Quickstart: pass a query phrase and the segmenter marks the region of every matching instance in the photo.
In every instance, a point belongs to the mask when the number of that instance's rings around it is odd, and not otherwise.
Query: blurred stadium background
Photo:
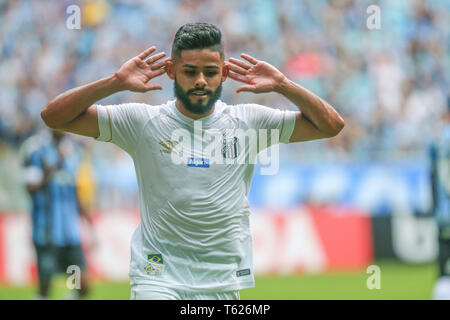
[[[438,131],[447,105],[450,71],[450,2],[405,0],[387,1],[264,0],[234,1],[163,0],[57,1],[0,0],[0,299],[33,299],[35,292],[36,268],[30,230],[29,200],[21,179],[20,146],[27,137],[44,128],[39,112],[47,102],[61,92],[112,74],[122,63],[151,45],[169,53],[175,31],[185,22],[202,21],[214,23],[223,30],[227,58],[245,52],[275,65],[292,79],[326,99],[343,115],[347,125],[338,137],[324,141],[316,141],[280,147],[280,167],[277,175],[263,176],[256,169],[249,201],[253,209],[252,224],[255,254],[256,288],[242,291],[242,299],[429,299],[437,271],[435,261],[437,253],[436,228],[429,214],[431,195],[427,146]],[[79,188],[84,202],[92,210],[97,236],[96,245],[87,236],[84,243],[93,286],[92,299],[129,299],[128,271],[130,236],[139,221],[137,203],[137,185],[132,161],[127,154],[114,146],[73,136],[85,148],[84,161],[79,174]],[[296,110],[287,100],[276,94],[234,94],[238,84],[226,81],[222,98],[229,103],[253,102],[284,109]],[[172,83],[167,78],[159,80],[164,90],[145,94],[125,92],[106,98],[102,103],[141,102],[159,104],[173,97]],[[66,28],[67,7],[75,4],[81,8],[81,30]],[[366,285],[370,275],[365,268],[375,264],[381,269],[381,289],[369,290]],[[367,29],[368,8],[372,3],[380,7],[381,29]],[[64,274],[55,285],[53,298],[61,298],[66,286]]]

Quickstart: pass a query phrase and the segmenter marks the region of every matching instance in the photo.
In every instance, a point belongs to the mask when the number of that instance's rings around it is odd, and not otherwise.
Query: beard
[[[178,83],[176,79],[174,81],[174,93],[177,99],[179,99],[185,108],[187,110],[192,113],[197,114],[204,114],[210,111],[216,101],[220,98],[222,91],[222,81],[218,88],[214,91],[206,89],[200,89],[207,93],[207,97],[204,101],[200,101],[197,103],[192,103],[189,97],[194,91],[199,90],[198,88],[189,90],[185,92]]]

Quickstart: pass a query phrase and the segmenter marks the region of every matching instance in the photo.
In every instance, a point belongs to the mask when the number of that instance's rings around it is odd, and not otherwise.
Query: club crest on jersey
[[[164,268],[163,259],[161,254],[149,254],[147,258],[147,262],[145,266],[144,267],[145,272],[149,275],[153,275],[157,276],[158,275],[162,275]]]
[[[222,151],[223,158],[228,159],[236,159],[239,153],[239,141],[238,137],[226,138],[225,134],[223,134]]]

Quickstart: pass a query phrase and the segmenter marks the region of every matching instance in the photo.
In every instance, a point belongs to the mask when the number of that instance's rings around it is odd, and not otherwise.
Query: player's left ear
[[[222,76],[221,81],[223,82],[227,79],[229,71],[229,68],[227,62],[224,61],[223,64],[222,72]]]

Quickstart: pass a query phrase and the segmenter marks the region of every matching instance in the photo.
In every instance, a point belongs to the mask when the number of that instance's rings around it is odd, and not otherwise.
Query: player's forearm
[[[295,104],[302,113],[304,117],[308,118],[315,127],[330,136],[335,136],[341,131],[344,126],[344,121],[333,107],[316,95],[305,88],[286,78],[284,82],[283,80],[275,91],[283,95]]]
[[[123,90],[121,83],[114,75],[67,91],[59,95],[49,102],[41,112],[41,116],[44,122],[51,128],[57,128],[70,122],[86,111],[89,107],[97,101],[102,99],[112,94]]]

